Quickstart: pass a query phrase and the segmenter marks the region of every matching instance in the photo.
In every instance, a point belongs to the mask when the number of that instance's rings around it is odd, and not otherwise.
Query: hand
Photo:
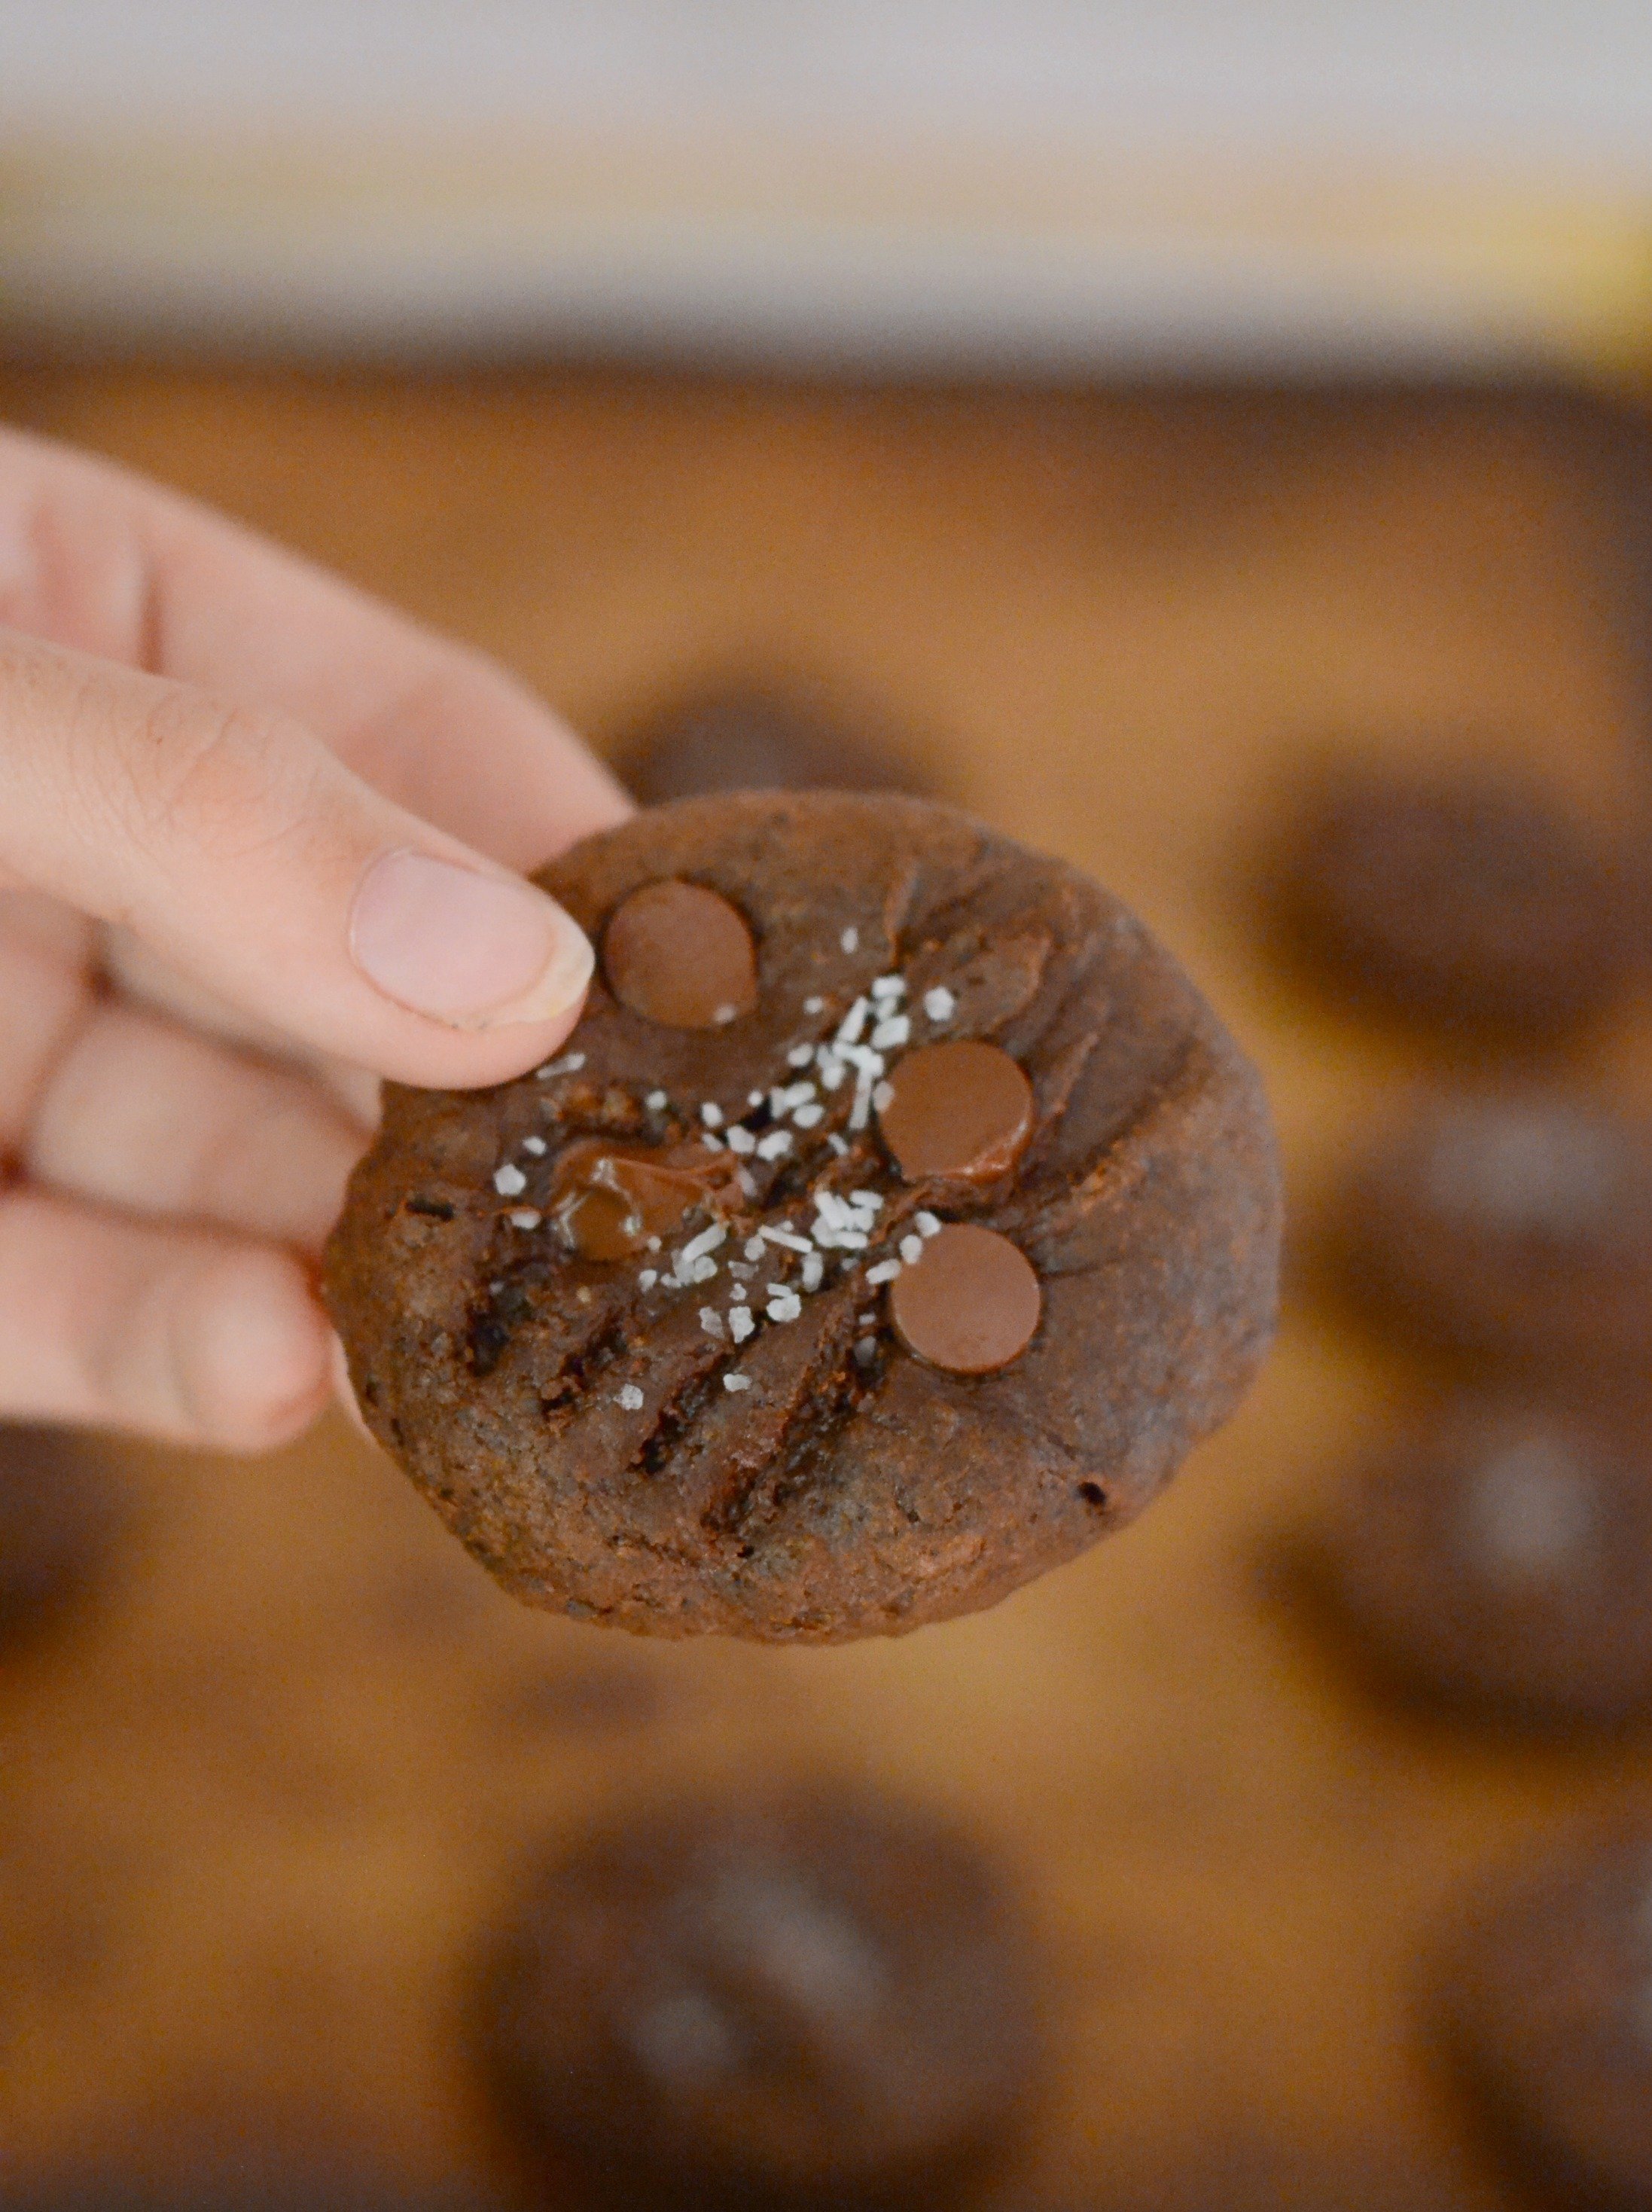
[[[550,1054],[576,1020],[591,969],[591,947],[568,916],[517,874],[626,811],[619,790],[555,718],[499,670],[179,497],[49,444],[0,431],[0,1415],[105,1424],[222,1449],[264,1449],[300,1432],[330,1393],[332,1341],[313,1290],[314,1261],[372,1122],[378,1077],[456,1088],[506,1080]]]

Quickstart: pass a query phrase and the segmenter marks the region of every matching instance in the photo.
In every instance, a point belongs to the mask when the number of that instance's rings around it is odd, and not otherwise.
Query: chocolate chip
[[[896,1331],[909,1351],[932,1364],[958,1374],[982,1374],[1002,1369],[1023,1352],[1039,1325],[1042,1297],[1036,1271],[1020,1250],[1004,1236],[973,1224],[952,1224],[927,1243],[922,1258],[903,1270],[890,1289],[890,1312]]]
[[[674,878],[647,884],[626,898],[610,919],[603,939],[604,965],[610,986],[624,1006],[649,1019],[678,1029],[720,1028],[756,1005],[757,984],[754,945],[745,921],[729,902],[701,885]]]
[[[878,1121],[884,1141],[908,1181],[938,1175],[977,1182],[992,1181],[1014,1167],[1031,1134],[1036,1110],[1030,1084],[1015,1060],[998,1047],[979,1042],[962,1041],[926,1047],[904,1055],[891,1072]]]
[[[674,1234],[690,1209],[731,1181],[730,1162],[698,1146],[680,1146],[656,1152],[592,1138],[568,1146],[557,1160],[549,1210],[566,1243],[583,1258],[600,1261],[617,1261],[645,1250],[651,1237],[664,1238]]]

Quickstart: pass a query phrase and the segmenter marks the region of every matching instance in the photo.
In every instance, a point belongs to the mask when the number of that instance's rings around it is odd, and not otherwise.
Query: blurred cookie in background
[[[740,1796],[660,1806],[598,1833],[538,1870],[523,1890],[489,1985],[489,2042],[512,2100],[549,2151],[572,2167],[592,2203],[820,2211],[963,2203],[1012,2142],[1040,2076],[1043,2041],[1032,1941],[999,1874],[970,1843],[930,1814],[854,1789],[775,1793],[762,1788]]]
[[[1392,1119],[1353,1170],[1332,1226],[1332,1260],[1344,1287],[1385,1328],[1426,1349],[1481,1356],[1514,1369],[1644,1383],[1652,1379],[1652,1128],[1585,1098],[1552,1091],[1509,1089],[1415,1095]]]
[[[1610,1833],[1552,1848],[1538,1866],[1486,1883],[1467,1903],[1442,1959],[1436,2002],[1454,2053],[1512,2164],[1538,2186],[1540,2201],[1567,2208],[1598,2207],[1641,2212],[1652,2206],[1652,1825],[1642,1820]]]
[[[1437,1408],[1371,1448],[1344,1476],[1310,1554],[1321,1582],[1376,1665],[1408,1692],[1518,1721],[1552,1726],[1619,1724],[1652,1713],[1652,1453],[1637,1423],[1619,1432],[1548,1408],[1465,1398]]]
[[[1488,768],[1412,779],[1378,768],[1348,765],[1320,770],[1303,787],[1274,853],[1268,892],[1282,938],[1335,994],[1355,1005],[1409,1016],[1485,1045],[1543,1047],[1570,1036],[1625,999],[1644,956],[1627,857],[1528,780]]]
[[[1171,2169],[1128,2179],[1109,2178],[1080,2191],[1050,2198],[1010,2195],[989,2212],[1500,2212],[1509,2200],[1485,2180],[1429,2171],[1398,2161],[1390,2145],[1377,2142],[1312,2149],[1250,2140],[1201,2140],[1196,2130],[1182,2142]]]
[[[73,1601],[95,1578],[130,1504],[122,1485],[100,1464],[93,1447],[70,1432],[48,1427],[0,1423],[0,1650]]]
[[[907,743],[863,709],[845,708],[819,686],[799,678],[786,683],[738,679],[689,691],[616,739],[607,750],[614,770],[643,805],[726,790],[820,788],[936,795],[934,782],[911,756]]]

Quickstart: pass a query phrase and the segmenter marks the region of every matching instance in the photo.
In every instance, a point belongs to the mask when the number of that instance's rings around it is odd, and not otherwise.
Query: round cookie
[[[387,1089],[381,1135],[358,1171],[327,1257],[326,1285],[366,1420],[486,1565],[527,1601],[647,1631],[825,1641],[902,1630],[988,1604],[1132,1516],[1242,1393],[1272,1331],[1279,1212],[1272,1145],[1255,1076],[1182,974],[1117,902],[1074,872],[923,801],[747,794],[656,810],[576,848],[539,878],[594,935],[604,957],[584,1019],[557,1060],[518,1082],[468,1095]],[[675,1026],[637,1012],[639,976],[610,963],[610,935],[638,894],[688,883],[744,915],[756,953],[756,1003],[711,1026]],[[955,1054],[938,1106],[920,1082],[934,1048]],[[683,933],[658,942],[698,975],[702,949]]]
[[[1563,1093],[1515,1090],[1422,1096],[1382,1136],[1352,1176],[1337,1231],[1341,1269],[1349,1287],[1391,1328],[1430,1348],[1489,1355],[1505,1363],[1569,1376],[1588,1372],[1644,1376],[1652,1352],[1652,1129]]]
[[[825,1794],[751,1794],[658,1808],[600,1833],[538,1872],[525,1890],[490,1986],[490,2045],[516,2104],[538,2134],[577,2168],[598,2203],[806,2209],[957,2203],[1014,2132],[1038,2075],[1042,2043],[1029,1936],[993,1870],[968,1843],[926,1813],[841,1788]]]
[[[54,1428],[0,1423],[0,1642],[23,1632],[74,1595],[98,1568],[118,1513],[112,1489],[71,1437]]]
[[[847,726],[795,696],[754,684],[705,690],[677,704],[619,743],[615,766],[622,780],[645,806],[733,790],[817,789],[924,793],[927,783],[889,742],[866,729]]]
[[[1292,939],[1337,987],[1353,997],[1452,1027],[1537,1042],[1564,1036],[1621,999],[1639,960],[1635,907],[1619,856],[1537,788],[1489,769],[1418,782],[1377,769],[1346,767],[1318,778],[1302,796],[1277,866],[1276,903]]]
[[[1652,1456],[1636,1432],[1615,1433],[1550,1409],[1462,1400],[1372,1450],[1345,1478],[1319,1549],[1321,1569],[1342,1611],[1391,1673],[1425,1694],[1536,1723],[1613,1724],[1652,1711]]]
[[[1485,1887],[1473,1901],[1442,1964],[1442,2009],[1453,2046],[1507,2141],[1555,2203],[1643,2212],[1652,2207],[1652,1830],[1642,1825],[1555,1851],[1535,1871]]]

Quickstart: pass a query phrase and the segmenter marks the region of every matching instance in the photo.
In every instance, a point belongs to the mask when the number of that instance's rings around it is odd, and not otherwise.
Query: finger
[[[216,995],[314,1048],[411,1084],[463,1087],[505,1080],[554,1048],[574,1021],[593,963],[590,945],[568,916],[535,888],[390,803],[344,767],[303,726],[226,706],[203,693],[11,634],[0,634],[0,866],[105,921],[125,923],[160,956]]]
[[[0,1198],[0,1411],[13,1417],[115,1426],[187,1443],[248,1452],[270,1449],[301,1433],[327,1401],[331,1387],[330,1334],[295,1258],[272,1249],[208,1235],[124,1222],[21,1187]]]
[[[265,1059],[300,1066],[319,1081],[362,1132],[370,1134],[378,1127],[380,1114],[380,1080],[364,1068],[317,1050],[307,1050],[271,1023],[249,1015],[170,968],[128,930],[111,927],[103,933],[101,971],[125,997],[218,1041],[246,1048]]]
[[[629,805],[606,772],[538,701],[483,656],[434,636],[363,593],[203,508],[117,468],[21,433],[0,433],[0,622],[98,656],[145,668],[301,720],[386,796],[509,866],[526,870],[623,816]]]
[[[22,1141],[41,1086],[89,1010],[93,999],[90,959],[93,933],[88,924],[52,902],[15,892],[0,892],[0,1158],[15,1152]]]
[[[140,1214],[190,1219],[318,1251],[342,1206],[346,1179],[363,1145],[361,1134],[314,1085],[296,1074],[235,1054],[149,1014],[107,1001],[94,1010],[55,1066],[39,1099],[21,1154],[22,1165],[34,1182]]]

